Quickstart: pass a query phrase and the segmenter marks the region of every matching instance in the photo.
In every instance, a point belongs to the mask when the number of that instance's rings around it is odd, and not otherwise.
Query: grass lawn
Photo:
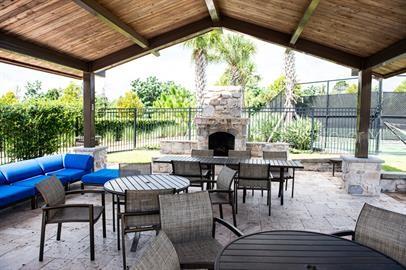
[[[161,155],[159,150],[135,150],[131,151],[121,152],[107,154],[107,160],[109,163],[132,162],[150,162],[152,159],[152,157],[156,157]],[[390,171],[406,171],[406,155],[395,154],[389,153],[385,153],[378,156],[386,161],[383,165],[383,170]],[[333,154],[311,153],[303,153],[299,154],[290,154],[290,158],[294,159],[317,158],[324,158],[339,157],[339,154]]]

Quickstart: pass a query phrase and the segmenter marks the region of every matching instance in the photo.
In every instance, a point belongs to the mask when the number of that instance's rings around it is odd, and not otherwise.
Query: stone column
[[[71,148],[71,152],[79,154],[87,154],[93,156],[94,160],[94,171],[95,171],[106,168],[107,158],[107,151],[108,147],[106,146],[97,146],[95,147],[75,147]]]
[[[358,158],[353,156],[343,155],[341,157],[343,161],[342,164],[342,178],[344,183],[344,187],[348,193],[354,195],[375,196],[379,196],[381,192],[380,182],[381,174],[381,165],[384,161],[375,156],[370,156],[367,158]]]

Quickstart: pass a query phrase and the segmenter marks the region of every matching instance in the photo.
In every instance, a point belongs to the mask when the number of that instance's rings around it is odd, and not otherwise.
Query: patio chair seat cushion
[[[60,179],[63,184],[64,184],[67,182],[73,182],[81,179],[83,175],[85,175],[90,172],[88,171],[77,169],[72,169],[64,168],[59,170],[46,173],[47,176],[55,176],[59,179]]]
[[[228,204],[230,202],[228,194],[216,192],[211,192],[213,193],[209,193],[212,205],[213,204]]]
[[[43,172],[40,166],[36,160],[32,159],[32,160],[19,161],[19,162],[7,164],[0,166],[0,170],[6,179],[8,184],[9,184],[30,178],[41,175],[43,175]]]
[[[198,266],[202,268],[206,268],[213,269],[216,257],[223,247],[216,239],[210,238],[212,239],[201,239],[194,241],[185,242],[173,243],[176,251],[179,257],[179,260],[182,268],[187,268],[191,266]]]
[[[238,182],[238,188],[256,188],[267,189],[268,185],[268,181],[266,180],[258,180],[252,179],[254,180],[243,179],[239,179]]]
[[[32,177],[24,180],[13,183],[12,185],[15,186],[29,187],[34,189],[37,193],[36,184],[38,183],[45,179],[49,178],[49,176],[44,175],[40,175],[38,176]]]
[[[53,215],[48,221],[48,223],[52,223],[73,222],[88,222],[89,220],[89,208],[87,207],[66,207],[68,208],[64,208],[56,210]],[[96,222],[99,218],[101,215],[103,211],[103,207],[101,206],[93,206],[93,220]]]
[[[12,185],[0,185],[0,207],[5,206],[18,201],[31,197],[35,195],[35,189],[31,187],[18,186]]]
[[[81,180],[84,184],[95,185],[103,185],[108,181],[119,177],[119,170],[117,169],[103,169],[84,175]]]
[[[93,160],[94,160],[92,156],[84,154],[65,154],[63,158],[63,162],[64,168],[74,169],[83,170],[88,172],[92,171],[93,167]]]
[[[63,159],[62,155],[52,155],[50,156],[46,156],[38,158],[36,160],[39,164],[41,168],[45,174],[49,172],[56,171],[62,169],[63,169]]]

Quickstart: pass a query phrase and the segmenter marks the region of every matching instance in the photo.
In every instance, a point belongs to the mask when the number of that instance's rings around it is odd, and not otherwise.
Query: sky
[[[194,90],[194,67],[191,58],[191,49],[185,47],[181,44],[179,44],[160,51],[160,57],[148,55],[113,68],[106,71],[106,77],[103,79],[96,78],[96,93],[101,94],[104,92],[108,99],[112,100],[116,99],[130,89],[130,82],[138,78],[144,79],[150,76],[155,76],[164,81],[171,80],[184,86],[191,90]],[[42,82],[42,87],[44,90],[56,87],[64,87],[74,79],[1,63],[0,64],[0,95],[9,90],[13,90],[20,89],[19,94],[23,96],[24,90],[24,85],[29,81],[33,81],[38,80]],[[296,69],[297,77],[299,82],[305,82],[345,78],[351,77],[351,69],[308,55],[301,53],[296,53]],[[257,51],[254,57],[254,61],[257,66],[257,73],[262,77],[261,86],[267,86],[283,73],[283,55],[285,48],[265,42],[249,36],[245,36],[255,44]],[[213,85],[221,75],[225,68],[225,64],[209,64],[207,69],[208,85]],[[383,81],[383,85],[384,91],[392,91],[405,77],[394,77]],[[80,84],[82,81],[75,81]]]

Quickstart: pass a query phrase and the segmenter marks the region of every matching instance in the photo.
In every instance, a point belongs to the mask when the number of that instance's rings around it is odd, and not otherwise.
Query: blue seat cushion
[[[43,175],[43,172],[40,166],[36,160],[32,159],[33,160],[27,160],[4,165],[0,166],[0,170],[1,172],[4,176],[9,184],[30,178],[40,175]]]
[[[2,173],[1,172],[0,170],[0,185],[6,185],[8,183],[6,179]]]
[[[84,184],[101,185],[112,179],[120,177],[119,176],[119,170],[117,169],[102,169],[95,172],[88,174],[87,174],[82,177],[82,181]]]
[[[45,179],[49,178],[49,176],[44,175],[41,175],[37,176],[20,181],[16,182],[13,183],[12,186],[17,186],[30,187],[35,189],[36,192],[36,190],[35,185]]]
[[[26,199],[35,195],[35,189],[31,187],[27,187],[10,185],[0,185],[0,206],[5,206],[18,201]]]
[[[93,168],[93,157],[89,155],[79,154],[65,154],[64,156],[63,163],[65,168],[73,169],[77,169],[87,171],[91,171]]]
[[[51,156],[46,156],[38,158],[36,160],[39,164],[44,173],[45,173],[62,169],[63,167],[63,159],[62,155],[53,155]]]
[[[84,175],[91,172],[78,169],[68,169],[64,168],[66,169],[62,169],[55,171],[46,173],[47,176],[53,176],[53,175],[60,179],[64,185],[67,182],[72,182],[77,181],[81,179],[83,175]]]

